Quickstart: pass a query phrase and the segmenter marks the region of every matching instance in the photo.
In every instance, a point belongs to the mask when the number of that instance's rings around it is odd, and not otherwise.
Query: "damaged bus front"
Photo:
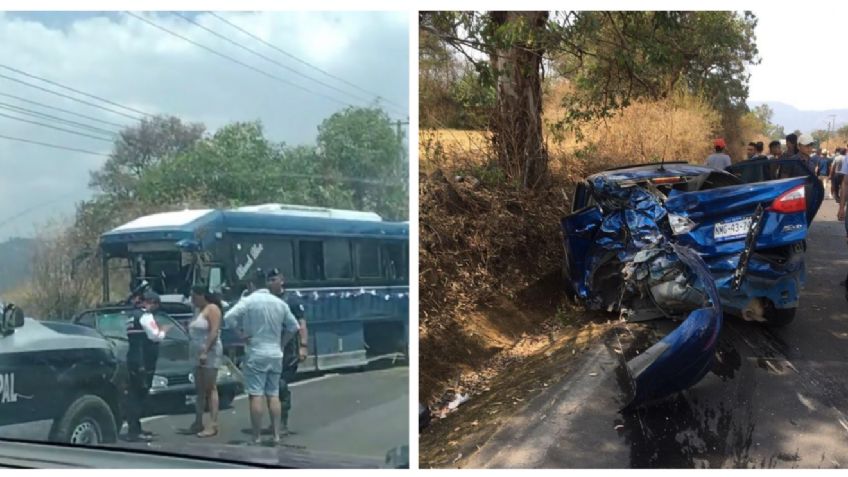
[[[163,297],[163,304],[184,303],[192,286],[198,284],[219,292],[225,302],[232,304],[239,300],[255,278],[274,268],[279,269],[285,278],[285,300],[302,305],[308,325],[309,356],[297,369],[304,372],[363,366],[375,360],[403,358],[408,350],[409,301],[408,278],[408,223],[385,221],[375,213],[282,204],[262,204],[226,210],[188,210],[155,214],[139,218],[102,235],[100,244],[103,258],[103,292],[105,302],[115,302],[144,280]]]
[[[808,226],[819,207],[823,193],[820,183],[810,176],[770,180],[768,172],[760,182],[745,184],[738,175],[683,163],[669,163],[608,170],[590,177],[576,189],[573,213],[563,219],[566,284],[574,296],[590,308],[619,312],[628,322],[665,318],[682,321],[679,327],[652,347],[626,364],[634,385],[632,405],[658,398],[694,385],[709,371],[724,312],[750,320],[785,324],[794,314],[804,276],[803,249]],[[779,169],[786,161],[772,161],[768,167],[775,169],[774,177],[780,177]]]
[[[214,282],[216,277],[210,277],[212,263],[210,259],[218,251],[223,223],[223,214],[219,211],[205,209],[170,212],[145,216],[118,227],[102,235],[100,242],[102,261],[102,290],[104,303],[113,303],[125,297],[127,293],[143,281],[147,281],[152,289],[167,299],[172,297],[180,302],[194,284]]]

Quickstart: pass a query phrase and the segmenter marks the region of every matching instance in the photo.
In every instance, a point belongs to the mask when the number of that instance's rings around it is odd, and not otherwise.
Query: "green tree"
[[[562,101],[567,115],[556,127],[578,133],[587,120],[607,116],[638,98],[660,99],[682,90],[707,98],[722,115],[726,131],[734,131],[743,114],[747,112],[748,76],[746,66],[759,62],[754,32],[758,19],[749,12],[594,12],[557,12],[551,16],[546,12],[425,12],[420,15],[420,28],[436,36],[459,52],[480,71],[481,81],[496,85],[497,97],[490,127],[497,164],[523,187],[532,187],[540,182],[546,171],[547,156],[541,134],[541,80],[544,64],[575,87]]]
[[[192,148],[202,137],[206,127],[198,123],[185,123],[176,117],[156,116],[151,118],[146,118],[137,125],[124,129],[116,140],[109,158],[101,169],[91,173],[90,187],[96,191],[118,199],[131,200],[136,190],[137,183],[147,168],[158,163],[165,158]]]
[[[350,208],[352,192],[347,183],[324,176],[323,160],[313,146],[286,147],[266,139],[260,122],[229,124],[216,132],[212,137],[202,140],[192,149],[148,169],[142,179],[139,189],[139,201],[159,207],[233,207],[251,204],[274,202],[318,206]]]
[[[811,134],[812,138],[820,145],[825,143],[829,138],[829,131],[820,129],[818,130],[814,130]]]
[[[407,161],[403,139],[397,133],[386,113],[380,109],[351,107],[334,114],[319,125],[317,141],[319,154],[321,158],[321,173],[331,183],[335,181],[346,182],[352,193],[353,206],[359,210],[371,210],[395,218],[403,217],[408,206],[406,195],[408,176]]]
[[[762,123],[762,133],[769,138],[782,138],[786,136],[783,126],[772,123],[773,113],[774,115],[772,108],[767,104],[762,104],[756,107],[750,112]]]

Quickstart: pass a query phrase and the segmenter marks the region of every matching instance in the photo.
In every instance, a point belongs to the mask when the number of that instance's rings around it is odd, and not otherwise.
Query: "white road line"
[[[320,381],[334,377],[340,376],[340,373],[332,373],[301,381],[298,381],[289,385],[289,387],[294,387],[305,384]]]
[[[340,373],[332,373],[308,379],[290,384],[289,387],[296,387],[302,385],[320,381],[340,376]],[[141,418],[139,422],[146,423],[158,419],[167,417],[171,417],[171,415],[164,414],[166,415],[158,415]],[[241,394],[234,398],[234,401],[238,401],[246,399],[249,396],[246,394]],[[123,430],[128,426],[124,423],[121,430]]]
[[[341,376],[337,373],[329,374],[296,382],[289,385],[289,388],[296,387],[300,385],[307,384],[315,382],[320,381],[334,377]],[[235,398],[234,401],[237,401],[245,399],[250,396],[246,394],[241,394]]]

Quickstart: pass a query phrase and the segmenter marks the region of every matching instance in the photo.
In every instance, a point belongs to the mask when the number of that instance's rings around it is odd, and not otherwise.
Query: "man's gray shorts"
[[[281,358],[248,357],[245,361],[243,372],[245,380],[245,386],[247,394],[251,396],[278,396],[282,371]]]

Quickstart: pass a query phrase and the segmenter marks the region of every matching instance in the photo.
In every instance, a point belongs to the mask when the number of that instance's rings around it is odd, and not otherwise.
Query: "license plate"
[[[197,396],[195,395],[186,395],[185,400],[186,405],[189,406],[194,405],[196,404]]]
[[[752,217],[748,217],[714,224],[714,239],[717,241],[721,241],[744,237],[747,235],[751,227],[752,221]]]

